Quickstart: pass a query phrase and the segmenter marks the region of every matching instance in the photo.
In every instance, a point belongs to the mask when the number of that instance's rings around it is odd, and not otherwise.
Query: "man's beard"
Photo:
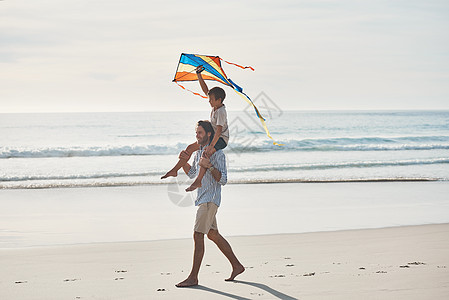
[[[204,139],[202,139],[199,141],[198,141],[200,145],[204,145],[203,146],[208,144],[209,138],[207,135],[202,138]]]

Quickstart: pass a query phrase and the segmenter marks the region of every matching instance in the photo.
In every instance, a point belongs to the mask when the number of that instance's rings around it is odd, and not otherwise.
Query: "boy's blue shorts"
[[[227,144],[226,143],[222,137],[220,137],[217,141],[214,147],[217,151],[222,149],[226,148]]]

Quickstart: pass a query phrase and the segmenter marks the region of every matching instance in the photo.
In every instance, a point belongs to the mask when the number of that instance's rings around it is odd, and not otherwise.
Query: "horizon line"
[[[0,112],[0,116],[2,114],[55,114],[62,113],[60,114],[81,113],[164,113],[171,112],[175,113],[184,112],[202,112],[205,110],[131,110],[127,111],[125,110],[117,111],[113,110],[109,111],[95,110],[90,111],[86,110],[74,111],[26,111]],[[294,109],[289,110],[287,109],[281,110],[284,112],[419,112],[449,112],[449,108],[423,109],[411,108],[413,109],[388,109],[383,109],[306,109],[302,110]],[[244,110],[227,110],[230,112],[241,112]]]

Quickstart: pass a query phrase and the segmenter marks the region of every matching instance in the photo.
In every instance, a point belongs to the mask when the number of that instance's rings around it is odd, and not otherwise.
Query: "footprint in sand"
[[[27,283],[27,281],[15,281],[15,284],[20,284]]]
[[[287,264],[286,267],[292,267],[296,265],[293,264]]]
[[[426,265],[426,263],[420,262],[412,262],[408,263],[408,265]]]
[[[158,292],[163,291],[167,291],[163,288],[161,288],[157,289]]]
[[[81,280],[79,279],[64,279],[63,281],[65,282],[74,281]]]
[[[410,262],[406,264],[408,265],[404,265],[398,266],[401,268],[410,268],[411,265],[425,265],[427,264],[422,262],[418,262],[414,261],[416,262]]]
[[[113,279],[117,281],[118,280],[124,280],[126,278],[120,277],[118,278]]]
[[[315,274],[315,272],[311,272],[313,273],[307,273],[302,276],[314,276]]]
[[[119,273],[126,273],[129,271],[125,270],[117,270],[114,272]]]

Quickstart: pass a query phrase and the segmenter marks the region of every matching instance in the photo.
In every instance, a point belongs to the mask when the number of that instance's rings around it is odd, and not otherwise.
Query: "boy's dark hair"
[[[223,102],[226,96],[225,92],[222,88],[218,87],[213,87],[213,88],[209,90],[208,95],[213,94],[216,100],[221,99],[221,102]]]
[[[206,134],[210,132],[211,133],[210,140],[211,141],[213,140],[214,136],[214,130],[210,121],[204,120],[200,120],[199,122],[198,120],[197,126],[200,126],[205,130]]]

